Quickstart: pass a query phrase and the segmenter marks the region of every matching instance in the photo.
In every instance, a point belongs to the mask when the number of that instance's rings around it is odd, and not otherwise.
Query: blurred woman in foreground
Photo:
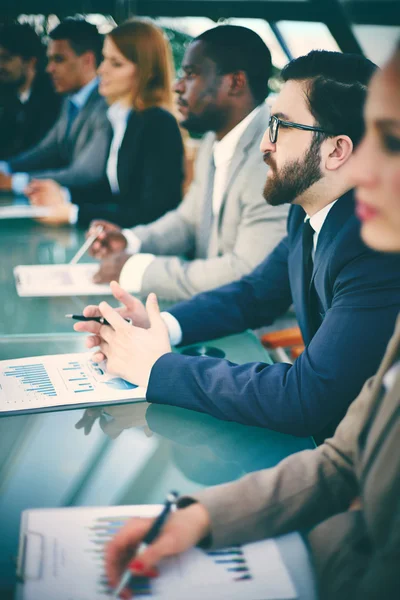
[[[151,222],[177,206],[182,198],[183,168],[183,146],[178,125],[172,114],[173,106],[173,94],[172,90],[173,68],[170,46],[162,31],[152,23],[133,19],[117,27],[106,36],[103,49],[103,61],[98,70],[100,82],[99,91],[110,105],[108,116],[114,132],[103,180],[97,185],[64,189],[52,180],[33,180],[26,191],[32,203],[54,207],[54,216],[42,220],[52,224],[75,223],[86,226],[94,219],[103,219],[122,226],[130,227]]]
[[[239,481],[212,488],[180,500],[181,508],[171,516],[161,534],[129,567],[135,574],[152,573],[152,569],[162,558],[180,553],[197,544],[207,548],[246,543],[295,531],[308,531],[305,535],[312,558],[320,600],[393,600],[399,598],[400,574],[400,319],[377,375],[367,382],[332,438],[316,449],[292,455],[274,468],[250,474]],[[366,244],[378,251],[400,253],[400,46],[395,55],[383,71],[375,75],[371,84],[366,110],[367,132],[354,160],[354,182],[357,187],[357,213],[362,222],[362,236]],[[116,536],[107,548],[106,565],[110,583],[115,587],[128,559],[151,525],[152,519],[133,519]]]

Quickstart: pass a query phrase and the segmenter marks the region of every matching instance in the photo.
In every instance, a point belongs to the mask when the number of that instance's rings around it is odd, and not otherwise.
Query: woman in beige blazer
[[[292,455],[274,468],[250,474],[236,482],[208,489],[188,499],[181,499],[181,509],[173,514],[159,537],[134,563],[133,571],[139,573],[148,572],[161,558],[179,553],[196,544],[217,547],[253,541],[298,530],[304,532],[312,557],[320,600],[392,600],[400,598],[400,320],[377,375],[367,382],[332,438],[316,449]],[[372,80],[366,109],[367,133],[352,164],[357,188],[357,213],[362,222],[362,235],[366,244],[379,251],[400,253],[400,47],[388,65]],[[151,525],[151,519],[131,520],[111,542],[107,552],[107,570],[111,584],[115,585],[129,555]]]

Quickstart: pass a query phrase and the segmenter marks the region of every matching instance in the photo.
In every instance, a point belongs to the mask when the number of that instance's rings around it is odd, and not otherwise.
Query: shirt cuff
[[[61,187],[61,193],[63,197],[64,202],[70,204],[72,201],[71,193],[69,189],[65,187]]]
[[[154,254],[146,254],[137,254],[128,259],[121,271],[119,282],[122,287],[129,292],[140,293],[145,272],[148,267],[156,258]]]
[[[12,175],[12,181],[11,185],[12,187],[12,191],[17,194],[22,194],[27,186],[28,186],[30,178],[28,173],[16,173]]]
[[[130,229],[122,229],[122,233],[125,237],[127,241],[127,243],[126,252],[130,254],[136,254],[140,252],[140,247],[141,249],[142,242],[134,232]]]
[[[172,346],[176,346],[180,344],[183,336],[181,327],[177,319],[170,313],[166,312],[162,312],[161,315],[162,318],[167,327],[169,334],[170,342]]]
[[[72,225],[74,225],[77,223],[78,219],[79,208],[77,205],[73,204],[71,204],[71,210],[69,219],[69,223]]]
[[[11,170],[8,162],[4,161],[0,161],[0,172],[1,172],[7,175],[11,173]]]

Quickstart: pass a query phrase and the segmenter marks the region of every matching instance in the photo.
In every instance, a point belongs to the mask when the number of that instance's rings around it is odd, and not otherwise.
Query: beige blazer
[[[351,406],[332,438],[316,449],[304,451],[289,457],[274,468],[251,474],[236,482],[206,490],[194,496],[209,509],[212,522],[212,544],[218,546],[248,542],[297,530],[306,532],[315,566],[321,600],[392,600],[400,598],[400,375],[398,371],[394,383],[385,391],[383,378],[400,356],[400,318],[377,375],[367,381],[358,397]],[[349,510],[349,506],[359,497],[361,505],[360,510]]]
[[[231,282],[250,272],[270,253],[285,235],[288,206],[273,207],[266,204],[262,194],[268,171],[259,148],[263,134],[268,126],[269,109],[266,104],[255,116],[240,138],[230,165],[223,198],[218,215],[214,219],[209,235],[208,252],[206,258],[199,256],[204,210],[208,189],[208,175],[215,139],[215,133],[207,134],[200,145],[194,170],[194,179],[185,197],[179,206],[151,224],[136,227],[132,230],[141,240],[141,252],[154,254],[158,257],[148,266],[143,276],[141,294],[146,295],[150,292],[155,292],[162,298],[170,300],[186,299],[196,294]],[[124,267],[124,286],[129,287],[125,274],[128,267]],[[193,260],[184,260],[183,255],[193,256]]]

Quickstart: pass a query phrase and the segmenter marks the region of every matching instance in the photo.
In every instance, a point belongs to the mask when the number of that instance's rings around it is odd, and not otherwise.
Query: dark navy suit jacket
[[[293,303],[306,346],[305,350],[293,365],[281,363],[272,365],[257,363],[236,365],[224,360],[206,357],[193,357],[169,353],[161,357],[152,368],[146,399],[152,402],[175,405],[209,413],[218,418],[262,426],[300,436],[315,435],[320,438],[336,426],[368,377],[376,371],[394,327],[395,320],[400,308],[400,256],[377,253],[367,248],[360,239],[360,225],[354,214],[354,201],[351,192],[338,200],[329,213],[320,232],[315,256],[312,284],[317,295],[309,297],[309,290],[304,289],[302,265],[302,229],[305,213],[301,207],[292,205],[288,220],[288,234],[265,261],[249,275],[236,282],[196,296],[191,300],[177,304],[169,311],[179,320],[183,333],[183,345],[215,338],[270,324]],[[313,336],[315,324],[320,326]]]

